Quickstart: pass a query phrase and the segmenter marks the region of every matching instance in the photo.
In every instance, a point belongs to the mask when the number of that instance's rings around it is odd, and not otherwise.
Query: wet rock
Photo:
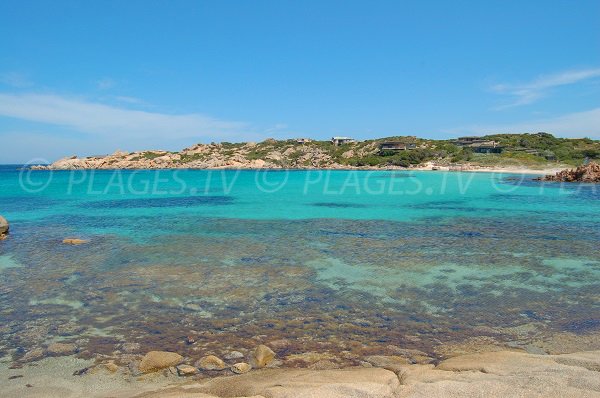
[[[141,347],[139,343],[123,343],[121,346],[121,350],[126,353],[130,353],[138,351]]]
[[[88,243],[90,241],[81,239],[75,238],[66,238],[62,240],[63,244],[75,245],[79,245]]]
[[[248,372],[253,368],[250,364],[242,362],[234,364],[230,367],[231,371],[237,374],[243,374]]]
[[[275,357],[275,352],[265,345],[259,345],[255,350],[253,354],[253,361],[252,366],[258,368],[262,368],[268,365],[272,362]]]
[[[77,344],[67,343],[54,343],[49,345],[47,349],[47,353],[51,355],[58,356],[66,356],[75,354],[78,350]]]
[[[7,220],[4,217],[0,216],[0,239],[2,239],[8,235],[9,229],[9,224]]]
[[[365,358],[366,361],[376,367],[382,368],[396,372],[400,371],[403,368],[412,363],[412,362],[400,356],[391,356],[373,355]]]
[[[336,363],[332,361],[328,360],[321,360],[309,366],[309,369],[316,370],[320,370],[337,369],[341,367]]]
[[[274,340],[268,343],[269,347],[276,352],[284,351],[285,350],[291,346],[291,341],[287,339],[277,339],[279,340]]]
[[[183,360],[182,356],[176,353],[163,351],[151,351],[146,354],[142,359],[140,363],[138,368],[140,372],[144,373],[148,373],[157,371],[177,365]]]
[[[217,357],[213,355],[209,355],[202,358],[195,363],[197,367],[203,370],[218,370],[216,371],[224,370],[227,366],[224,361]]]
[[[225,360],[232,360],[244,358],[244,354],[238,351],[232,351],[223,356]]]
[[[197,368],[193,366],[184,364],[176,367],[178,375],[183,377],[196,375],[199,372]]]
[[[41,359],[44,358],[45,354],[44,350],[40,348],[36,348],[27,352],[22,358],[22,360],[27,362],[36,361]]]
[[[114,363],[115,362],[110,361],[108,362],[103,364],[104,368],[108,370],[108,371],[112,373],[116,373],[119,369],[119,366]]]

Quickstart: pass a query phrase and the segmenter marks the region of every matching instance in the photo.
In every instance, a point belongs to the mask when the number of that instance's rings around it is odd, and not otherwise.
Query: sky
[[[279,0],[189,0],[65,1],[1,0],[0,5],[0,163],[21,163],[43,159],[50,161],[69,155],[100,155],[114,152],[153,149],[179,150],[199,142],[242,141],[304,137],[327,139],[336,134],[362,139],[399,135],[416,135],[428,138],[448,138],[470,134],[547,131],[561,137],[600,137],[600,1],[494,0],[479,1]]]

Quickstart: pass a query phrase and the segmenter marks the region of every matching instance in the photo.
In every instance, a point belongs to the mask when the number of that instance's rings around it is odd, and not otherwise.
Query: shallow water
[[[528,177],[484,173],[321,171],[135,171],[21,172],[10,166],[0,167],[0,213],[11,222],[11,236],[0,244],[0,354],[9,354],[18,359],[26,351],[56,341],[75,341],[83,348],[82,357],[113,353],[123,343],[140,342],[139,352],[162,348],[184,353],[250,348],[258,342],[286,338],[292,342],[287,352],[326,351],[344,354],[348,361],[391,345],[434,352],[438,346],[459,343],[475,336],[493,336],[496,341],[523,344],[561,332],[581,334],[600,332],[600,186],[534,182]],[[90,239],[90,243],[78,247],[61,244],[63,237]],[[185,337],[195,335],[196,345],[185,345]],[[526,326],[528,333],[514,332]]]

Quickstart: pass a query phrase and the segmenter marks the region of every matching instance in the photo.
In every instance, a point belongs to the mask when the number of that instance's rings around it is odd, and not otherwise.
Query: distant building
[[[500,146],[498,142],[480,137],[476,136],[470,136],[466,137],[459,137],[453,144],[463,147],[471,148],[474,152],[479,153],[501,153],[504,148]]]
[[[387,142],[384,142],[379,145],[380,152],[393,151],[400,151],[411,150],[416,148],[416,143],[409,143],[398,141],[391,141]]]
[[[312,141],[312,139],[306,138],[298,138],[297,140],[296,138],[296,143],[302,144],[307,143],[313,142]]]
[[[356,142],[356,140],[352,138],[348,137],[332,137],[331,141],[333,145],[338,146],[350,143],[352,143]]]

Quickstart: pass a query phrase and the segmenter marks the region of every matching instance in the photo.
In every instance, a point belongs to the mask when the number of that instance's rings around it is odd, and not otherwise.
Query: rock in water
[[[182,356],[176,353],[163,351],[150,351],[143,357],[139,365],[139,370],[144,373],[148,373],[157,371],[177,365],[183,360]]]
[[[78,350],[78,347],[74,344],[62,343],[54,343],[49,345],[47,349],[48,354],[53,355],[59,356],[63,356],[75,354]]]
[[[198,369],[196,367],[188,365],[181,365],[177,366],[177,372],[179,376],[192,376],[197,374],[198,373]]]
[[[253,366],[257,368],[261,368],[266,366],[272,362],[275,357],[275,353],[270,348],[265,345],[259,345],[255,350],[253,354]]]
[[[238,351],[232,351],[223,356],[227,360],[231,360],[244,358],[244,354]]]
[[[76,238],[67,238],[63,239],[63,241],[64,244],[77,245],[85,244],[89,242],[88,240],[84,240]]]
[[[9,229],[9,224],[7,220],[4,217],[0,216],[0,239],[2,239],[8,235]]]
[[[559,172],[554,175],[547,175],[542,179],[546,181],[571,182],[600,183],[600,165],[591,161],[589,164],[580,166],[575,169],[569,169],[563,170]]]
[[[248,372],[253,368],[247,363],[241,362],[235,364],[231,366],[231,371],[237,374],[243,374]]]
[[[213,355],[209,355],[201,358],[196,364],[196,366],[203,370],[224,370],[227,366],[224,361],[217,357]]]

